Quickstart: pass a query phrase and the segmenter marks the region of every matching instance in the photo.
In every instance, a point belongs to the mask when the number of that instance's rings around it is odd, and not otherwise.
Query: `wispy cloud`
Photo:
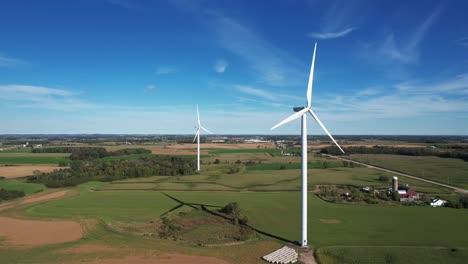
[[[156,69],[155,74],[158,75],[162,75],[169,74],[177,72],[177,69],[175,67],[169,66],[160,66]]]
[[[146,93],[151,92],[156,90],[156,85],[152,84],[151,84],[147,86],[145,90]]]
[[[21,85],[0,85],[0,99],[12,102],[15,107],[30,108],[37,108],[50,109],[64,111],[69,111],[93,108],[97,107],[96,105],[85,102],[81,100],[77,97],[77,94],[66,90],[39,86]]]
[[[379,50],[381,54],[390,59],[398,62],[405,63],[412,63],[417,61],[419,56],[419,45],[426,35],[431,27],[436,21],[440,14],[442,9],[439,5],[434,10],[412,33],[410,38],[405,42],[406,44],[398,47],[393,33],[389,33],[384,40]]]
[[[335,32],[330,32],[314,33],[310,33],[309,36],[314,38],[326,40],[327,39],[333,39],[343,37],[347,35],[353,31],[357,29],[353,27],[349,27],[351,28],[347,28],[341,31]]]
[[[0,54],[0,67],[13,67],[21,65],[26,64],[26,62],[22,60],[10,57],[3,55]]]
[[[321,29],[307,35],[310,37],[323,40],[334,39],[344,37],[356,30],[358,28],[350,25],[360,23],[359,21],[363,16],[356,16],[356,11],[359,10],[361,14],[362,11],[354,1],[352,3],[349,1],[327,1],[327,7],[323,7],[324,10],[326,10],[323,14],[321,18]]]
[[[293,100],[300,101],[305,99],[300,97],[286,94],[272,92],[268,90],[253,87],[244,85],[233,85],[232,87],[238,91],[245,94],[276,102],[282,101]]]
[[[439,82],[405,82],[396,84],[394,87],[387,87],[387,89],[364,89],[351,94],[340,94],[330,95],[326,98],[322,98],[320,101],[319,109],[323,109],[330,113],[335,113],[333,119],[343,121],[374,120],[375,122],[387,118],[409,118],[417,116],[430,116],[448,113],[463,113],[468,114],[468,74],[464,74]]]
[[[300,61],[267,41],[249,27],[234,19],[225,15],[218,11],[210,10],[205,10],[206,19],[210,20],[210,27],[214,32],[217,43],[223,48],[235,54],[243,59],[254,71],[260,82],[275,86],[280,86],[296,84],[306,76],[302,70],[306,68]]]
[[[229,64],[228,65],[227,61],[220,59],[215,62],[214,69],[217,73],[224,73],[226,70]]]

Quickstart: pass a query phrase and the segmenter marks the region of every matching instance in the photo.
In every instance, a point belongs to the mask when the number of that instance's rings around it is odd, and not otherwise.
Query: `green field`
[[[463,188],[468,190],[468,163],[460,159],[443,158],[430,156],[413,156],[393,155],[377,154],[373,155],[359,154],[353,154],[349,157],[354,160],[398,171],[423,178]]]
[[[27,183],[21,180],[15,180],[11,179],[7,180],[3,179],[5,180],[0,180],[0,187],[1,189],[12,190],[19,190],[24,191],[26,195],[38,192],[46,189],[46,187],[42,184],[31,183]]]
[[[70,163],[70,161],[67,157],[71,154],[63,153],[39,153],[21,152],[17,152],[11,153],[5,152],[7,153],[0,153],[0,164],[34,164],[32,165],[41,164],[57,164],[60,162]]]
[[[265,263],[258,257],[280,247],[287,241],[298,241],[300,237],[301,206],[300,201],[300,157],[281,157],[255,149],[251,152],[240,153],[236,152],[218,153],[204,159],[201,174],[178,176],[158,176],[128,179],[105,183],[93,182],[75,187],[79,194],[38,204],[25,206],[1,212],[0,215],[10,215],[30,218],[87,219],[97,219],[99,224],[81,240],[68,244],[47,246],[29,249],[14,248],[8,251],[0,247],[0,263],[22,263],[32,259],[42,262],[59,263],[66,260],[81,261],[94,259],[98,256],[125,256],[127,250],[146,250],[155,249],[188,254],[213,256],[226,260],[230,263]],[[359,204],[339,204],[323,201],[313,193],[317,185],[328,184],[341,184],[362,187],[367,186],[384,189],[390,187],[390,182],[378,181],[380,175],[392,176],[392,174],[363,167],[343,167],[341,161],[309,155],[309,162],[318,166],[309,166],[308,179],[309,226],[308,233],[310,246],[314,247],[321,263],[422,263],[444,263],[465,263],[468,251],[468,234],[464,227],[468,221],[468,210],[447,208],[434,208],[426,206],[390,206]],[[204,205],[213,210],[236,201],[248,219],[251,226],[263,232],[258,239],[237,246],[211,248],[185,244],[179,241],[166,240],[126,233],[121,230],[157,222],[164,213],[176,208],[176,212],[193,209],[165,195],[169,195],[185,203]],[[123,249],[121,253],[61,254],[58,249],[80,244],[104,244]],[[411,186],[419,192],[448,197],[456,199],[455,195],[450,191],[431,184],[401,177],[400,182]],[[0,186],[6,182],[16,188],[29,188],[28,194],[44,186],[33,186],[20,181],[2,180]],[[187,236],[194,238],[208,234],[211,230],[202,228]],[[219,159],[222,164],[205,164],[213,159]],[[131,155],[111,158],[138,158]],[[258,161],[253,165],[244,165],[251,160]],[[236,172],[229,174],[230,168],[239,168]],[[328,168],[320,167],[326,160]],[[284,240],[277,240],[271,236],[279,237]],[[235,164],[236,160],[241,160],[241,164]],[[199,241],[210,241],[200,237]],[[280,170],[282,164],[286,168]]]
[[[468,242],[466,230],[460,229],[468,220],[468,211],[445,208],[417,207],[389,207],[362,205],[344,205],[325,202],[314,195],[310,195],[309,230],[310,243],[317,247],[343,245],[382,246],[423,246],[468,247]],[[82,191],[81,195],[56,200],[27,209],[25,214],[34,217],[73,218],[94,218],[110,221],[142,222],[156,219],[164,212],[179,204],[157,191],[138,192],[120,191],[96,192]],[[263,231],[293,241],[300,239],[300,192],[264,193],[253,192],[246,193],[226,192],[167,192],[172,196],[185,202],[221,206],[233,201],[238,202],[250,220],[251,225]],[[443,224],[444,228],[432,228]],[[439,215],[445,215],[442,220]]]

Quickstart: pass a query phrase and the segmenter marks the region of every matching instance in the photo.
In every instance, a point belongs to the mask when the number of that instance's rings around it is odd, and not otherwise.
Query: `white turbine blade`
[[[195,141],[197,138],[198,135],[199,137],[199,128],[198,128],[193,141],[192,143],[195,143]]]
[[[315,113],[310,109],[309,108],[309,112],[312,116],[318,123],[322,128],[328,135],[336,145],[342,152],[343,154],[345,153],[344,151],[339,145],[327,129],[323,124]]]
[[[207,132],[211,134],[214,134],[205,128],[201,126],[200,127],[200,128]]]
[[[200,119],[199,114],[198,103],[197,106],[197,116],[198,124],[200,127]]]
[[[313,78],[314,72],[314,68],[316,52],[317,43],[315,43],[313,56],[310,73],[308,85],[307,92],[307,107],[309,107],[311,106],[312,90]]]
[[[298,112],[297,112],[289,117],[285,119],[270,129],[272,130],[280,126],[298,118],[307,112],[309,108],[304,108],[304,109]]]

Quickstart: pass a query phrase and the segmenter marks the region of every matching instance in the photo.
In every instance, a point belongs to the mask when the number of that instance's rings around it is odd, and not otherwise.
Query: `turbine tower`
[[[200,120],[198,105],[197,106],[197,116],[198,124],[195,128],[197,129],[193,142],[194,143],[196,139],[197,141],[197,171],[200,172],[200,131],[201,129],[211,134],[213,134],[213,133],[209,131],[201,125]]]
[[[311,107],[312,89],[313,78],[315,59],[317,43],[315,43],[310,73],[307,91],[307,107],[294,107],[293,109],[296,113],[285,119],[270,129],[272,130],[287,123],[300,117],[301,117],[301,130],[302,142],[301,146],[302,150],[301,166],[302,178],[302,240],[301,244],[303,248],[307,248],[307,127],[306,123],[307,119],[307,111],[313,117],[336,145],[344,154],[344,150],[340,147],[333,137],[314,112]]]

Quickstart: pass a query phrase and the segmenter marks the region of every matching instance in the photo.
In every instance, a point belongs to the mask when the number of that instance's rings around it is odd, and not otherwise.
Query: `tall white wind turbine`
[[[310,73],[307,91],[307,107],[295,107],[293,108],[296,113],[285,119],[270,129],[272,130],[287,123],[300,117],[301,117],[301,130],[302,142],[301,146],[302,150],[302,156],[301,160],[302,164],[301,168],[302,174],[302,240],[301,244],[303,248],[307,247],[307,128],[306,124],[307,118],[307,113],[309,113],[318,123],[340,150],[344,153],[343,149],[342,149],[317,116],[312,109],[311,105],[312,93],[312,88],[314,68],[316,51],[317,43],[315,43]]]
[[[193,142],[195,142],[196,139],[197,141],[197,171],[200,172],[200,131],[203,130],[211,134],[214,134],[202,126],[201,125],[198,106],[197,104],[197,116],[198,124],[195,128],[197,129]]]

